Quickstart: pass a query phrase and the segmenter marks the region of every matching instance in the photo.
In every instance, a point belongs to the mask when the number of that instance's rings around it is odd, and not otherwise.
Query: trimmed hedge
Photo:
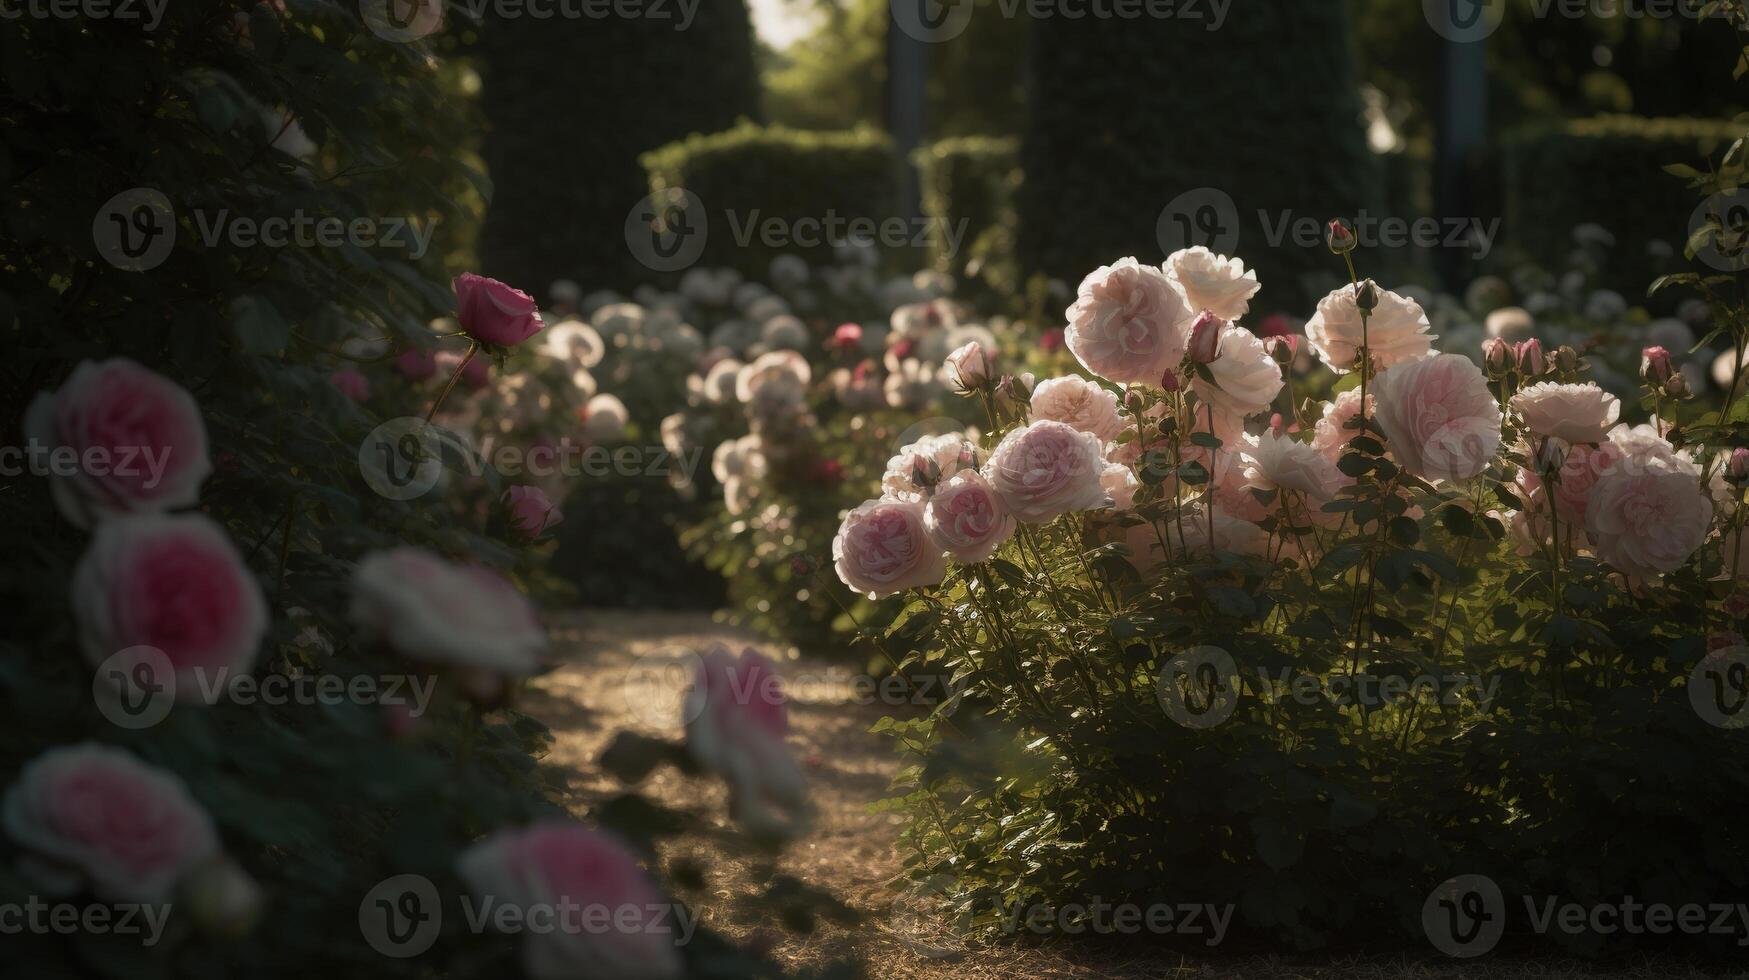
[[[1504,143],[1503,155],[1507,236],[1521,245],[1529,259],[1550,268],[1560,268],[1572,246],[1571,229],[1581,223],[1598,223],[1617,237],[1604,281],[1625,295],[1640,296],[1656,276],[1686,264],[1680,255],[1688,234],[1687,217],[1699,202],[1684,181],[1662,172],[1670,163],[1697,164],[1703,157],[1715,156],[1744,132],[1741,125],[1727,121],[1672,117],[1599,116],[1521,132]],[[1648,245],[1659,240],[1674,250],[1674,258],[1660,260],[1648,255]]]
[[[568,276],[592,288],[623,288],[652,274],[633,259],[625,243],[624,222],[646,189],[638,155],[691,133],[717,131],[759,114],[759,81],[753,53],[753,37],[744,0],[715,0],[697,5],[694,22],[682,31],[670,22],[644,17],[557,22],[529,17],[488,17],[479,38],[483,109],[491,127],[483,148],[496,193],[481,233],[479,252],[486,274],[543,291],[552,280]]]
[[[691,220],[691,228],[705,228],[703,252],[695,265],[735,268],[748,276],[764,277],[774,256],[793,253],[820,265],[830,261],[833,226],[841,236],[857,222],[885,223],[908,214],[904,209],[905,165],[887,136],[873,131],[817,132],[743,124],[724,132],[690,137],[643,155],[652,195],[680,187],[694,195],[704,211],[703,223]],[[920,229],[908,223],[902,237],[909,243]]]
[[[912,159],[919,172],[924,212],[931,220],[931,256],[937,267],[963,278],[968,262],[987,260],[998,235],[989,234],[1003,226],[1014,206],[1014,196],[1020,182],[1019,141],[1013,138],[969,137],[941,140],[914,152]],[[944,233],[952,228],[955,238]]]
[[[1163,210],[1180,195],[1201,188],[1216,188],[1233,199],[1241,237],[1233,249],[1256,269],[1264,288],[1252,309],[1310,314],[1312,300],[1339,284],[1341,264],[1321,249],[1296,245],[1291,234],[1269,247],[1281,219],[1322,221],[1379,207],[1375,164],[1365,143],[1346,5],[1295,0],[1255,0],[1213,32],[1201,22],[1181,19],[1053,19],[1034,24],[1029,74],[1032,111],[1020,156],[1026,177],[1018,197],[1022,266],[1076,282],[1088,272],[1126,254],[1158,263],[1163,257],[1157,229]]]

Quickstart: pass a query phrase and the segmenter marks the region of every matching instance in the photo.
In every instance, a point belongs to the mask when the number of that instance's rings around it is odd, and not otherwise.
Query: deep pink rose
[[[683,975],[678,946],[690,936],[682,935],[671,904],[625,845],[614,837],[559,819],[549,819],[524,828],[501,831],[473,845],[457,858],[457,870],[476,898],[493,906],[516,908],[531,926],[551,914],[551,928],[524,928],[521,952],[523,971],[534,980],[587,977],[665,980]]]
[[[535,299],[527,294],[496,280],[465,272],[454,280],[453,286],[457,296],[459,322],[466,333],[481,343],[499,347],[513,347],[539,332],[543,326]]]
[[[88,887],[99,899],[111,902],[163,902],[193,869],[221,854],[212,820],[175,775],[146,765],[120,749],[89,743],[50,749],[25,766],[0,803],[0,824],[26,855],[25,868],[52,894],[67,895]]]
[[[362,403],[368,401],[370,394],[370,383],[366,376],[354,369],[342,369],[332,373],[329,378],[330,383],[346,397],[356,402]]]
[[[59,390],[37,395],[27,411],[23,427],[27,440],[47,454],[51,491],[58,508],[68,520],[85,529],[109,517],[134,513],[157,513],[197,504],[201,485],[212,470],[205,427],[195,399],[178,384],[123,357],[105,361],[81,363]]]
[[[562,513],[554,506],[546,493],[538,487],[522,485],[509,488],[504,496],[512,525],[519,533],[529,538],[537,538],[548,529],[562,520]]]
[[[128,647],[145,646],[160,650],[175,671],[178,696],[190,699],[199,697],[199,670],[212,685],[217,671],[247,672],[269,624],[266,605],[259,587],[223,530],[205,515],[141,515],[100,525],[73,577],[71,595],[84,655],[95,666]]]
[[[732,813],[747,829],[765,836],[791,836],[806,823],[806,796],[802,778],[784,741],[788,729],[787,700],[779,677],[768,660],[749,647],[737,658],[720,644],[703,654],[683,707],[687,749],[700,765],[724,779],[730,787]]]

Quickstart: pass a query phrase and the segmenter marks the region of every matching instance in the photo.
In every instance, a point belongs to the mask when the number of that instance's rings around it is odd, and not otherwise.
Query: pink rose
[[[944,372],[947,382],[960,392],[972,392],[989,385],[995,372],[995,359],[978,341],[972,341],[958,348],[948,355],[944,364]]]
[[[684,971],[677,947],[689,937],[679,932],[671,904],[625,845],[611,835],[591,830],[562,819],[548,819],[521,829],[502,830],[473,845],[457,857],[457,872],[478,900],[521,910],[524,920],[541,923],[543,915],[552,915],[551,928],[523,929],[521,956],[523,971],[534,980],[571,980],[582,977],[657,980],[680,977]]]
[[[1235,320],[1249,312],[1249,301],[1261,288],[1254,271],[1247,271],[1240,259],[1216,254],[1203,246],[1195,246],[1175,253],[1166,260],[1163,267],[1168,276],[1184,292],[1191,310],[1207,310],[1224,320]]]
[[[536,302],[531,296],[496,280],[465,272],[454,280],[453,286],[457,296],[458,319],[464,332],[482,344],[498,347],[513,347],[539,332],[543,326]]]
[[[1590,500],[1598,479],[1606,472],[1623,463],[1627,455],[1621,446],[1611,440],[1594,446],[1582,444],[1572,446],[1565,455],[1553,493],[1558,517],[1568,528],[1577,529],[1584,527]],[[1526,487],[1533,489],[1543,488],[1540,475],[1526,471],[1519,476]]]
[[[1142,266],[1132,256],[1096,270],[1081,283],[1076,302],[1067,310],[1066,344],[1074,355],[1090,372],[1111,381],[1157,384],[1165,371],[1178,366],[1184,355],[1186,340],[1185,332],[1192,314],[1182,295],[1161,269]]]
[[[1594,383],[1568,384],[1542,382],[1522,389],[1510,400],[1510,407],[1519,414],[1527,428],[1538,437],[1559,439],[1570,444],[1603,442],[1620,415],[1619,401]]]
[[[1105,465],[1102,443],[1096,436],[1078,431],[1061,422],[1043,420],[1011,431],[998,445],[985,465],[984,474],[1010,511],[1020,521],[1039,525],[1071,512],[1095,510],[1108,506],[1108,499],[1101,482]]]
[[[346,397],[358,403],[367,402],[370,396],[370,384],[368,378],[356,370],[348,369],[334,371],[329,377],[329,383]]]
[[[1123,428],[1116,395],[1098,384],[1079,377],[1069,376],[1040,382],[1034,390],[1031,400],[1031,415],[1034,420],[1055,420],[1096,436],[1102,443],[1113,441]]]
[[[1306,326],[1306,335],[1313,349],[1331,370],[1344,374],[1355,369],[1363,340],[1370,351],[1373,365],[1381,371],[1400,363],[1416,360],[1429,354],[1434,336],[1429,334],[1430,324],[1422,308],[1412,299],[1376,287],[1377,306],[1366,321],[1364,330],[1355,285],[1351,283],[1331,293],[1318,304],[1317,312]]]
[[[1376,420],[1387,436],[1393,457],[1408,471],[1427,480],[1468,481],[1486,470],[1500,446],[1502,417],[1486,378],[1472,360],[1461,355],[1447,353],[1396,366],[1378,377],[1373,388],[1377,402]]]
[[[853,590],[879,600],[911,588],[939,584],[946,575],[946,563],[941,550],[928,537],[924,528],[924,505],[917,501],[869,500],[847,514],[832,544],[835,569],[841,580]]]
[[[1361,396],[1358,388],[1352,388],[1338,394],[1333,401],[1325,404],[1320,419],[1315,423],[1313,445],[1321,453],[1333,462],[1337,462],[1350,442],[1362,433],[1359,429],[1349,428],[1348,423],[1360,414]],[[1367,396],[1367,404],[1372,413],[1376,413],[1377,398],[1370,392]]]
[[[1222,333],[1228,326],[1227,322],[1214,314],[1205,310],[1198,316],[1189,329],[1187,344],[1187,358],[1195,364],[1208,365],[1221,356],[1221,346]]]
[[[965,434],[957,432],[923,437],[916,442],[905,446],[889,460],[882,477],[882,498],[901,501],[923,501],[935,485],[957,473],[968,444]]]
[[[51,492],[60,512],[82,529],[113,516],[135,513],[157,513],[197,504],[202,483],[212,470],[205,427],[194,399],[180,385],[125,358],[81,362],[58,391],[41,393],[30,403],[22,428],[30,443],[49,453]],[[72,458],[70,467],[56,460]]]
[[[530,539],[537,538],[549,528],[559,523],[563,515],[543,490],[534,486],[520,485],[509,488],[504,495],[512,526],[521,534]]]
[[[416,348],[405,351],[396,358],[394,363],[396,370],[410,381],[419,382],[429,380],[437,374],[436,354],[429,350]]]
[[[178,697],[198,698],[200,674],[210,679],[219,671],[248,672],[270,621],[259,587],[223,530],[205,515],[142,515],[100,525],[74,574],[71,593],[83,651],[90,664],[97,665],[119,651],[142,645],[160,650],[175,671]]]
[[[25,766],[0,803],[0,824],[27,856],[25,866],[45,889],[59,895],[72,894],[87,886],[99,899],[112,902],[163,902],[192,870],[220,854],[220,845],[212,820],[175,775],[144,764],[125,751],[88,742],[48,750]]]
[[[1586,509],[1586,534],[1597,556],[1633,579],[1649,579],[1680,568],[1701,546],[1711,529],[1714,505],[1698,486],[1694,476],[1682,468],[1669,468],[1655,460],[1644,466],[1619,464],[1601,473]]]
[[[547,638],[530,601],[497,573],[483,567],[449,563],[422,549],[404,547],[370,554],[358,566],[352,578],[352,618],[365,636],[381,640],[409,659],[475,668],[499,675],[526,676],[537,671],[547,650]]]
[[[1198,375],[1191,380],[1191,387],[1205,404],[1213,406],[1218,414],[1238,419],[1264,411],[1277,397],[1284,385],[1281,368],[1260,339],[1244,328],[1227,325],[1221,330],[1217,357],[1205,365],[1213,383]]]
[[[1134,496],[1140,488],[1140,482],[1135,473],[1130,467],[1119,463],[1106,463],[1101,475],[1101,485],[1111,502],[1110,509],[1121,511],[1131,510],[1134,506]]]
[[[802,777],[784,741],[788,730],[786,699],[781,682],[771,663],[750,647],[737,658],[720,644],[703,654],[685,702],[684,715],[687,749],[700,766],[724,779],[730,790],[732,815],[747,829],[762,836],[793,837],[807,822],[807,802]]]
[[[987,561],[1015,532],[1016,522],[987,481],[974,470],[963,470],[941,485],[927,503],[925,511],[925,530],[933,544],[961,563],[975,564]]]

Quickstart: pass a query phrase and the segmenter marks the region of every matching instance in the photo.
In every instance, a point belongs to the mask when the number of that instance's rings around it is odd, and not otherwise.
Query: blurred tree
[[[624,222],[649,188],[638,155],[690,134],[728,129],[738,118],[758,116],[759,83],[754,62],[752,29],[744,0],[713,0],[696,6],[694,22],[680,31],[674,21],[648,17],[558,20],[490,15],[477,33],[483,86],[481,103],[490,127],[483,153],[496,189],[480,238],[479,253],[486,272],[535,292],[558,278],[576,278],[586,287],[619,287],[650,274],[632,260],[625,244]]]

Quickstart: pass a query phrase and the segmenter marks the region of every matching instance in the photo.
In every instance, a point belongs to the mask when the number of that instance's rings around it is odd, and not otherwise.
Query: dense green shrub
[[[1741,128],[1729,122],[1683,118],[1650,119],[1625,116],[1601,116],[1522,132],[1506,142],[1503,152],[1507,233],[1536,263],[1557,267],[1572,246],[1571,229],[1580,224],[1595,222],[1617,238],[1605,279],[1621,292],[1638,294],[1653,278],[1680,264],[1680,252],[1690,232],[1686,218],[1697,202],[1682,182],[1663,173],[1666,165],[1717,156],[1724,146],[1741,135]],[[1662,256],[1647,251],[1661,241]]]
[[[886,135],[867,130],[819,133],[743,124],[724,132],[696,136],[659,148],[642,157],[653,196],[681,188],[695,196],[704,213],[702,220],[689,217],[690,227],[706,229],[700,265],[732,268],[750,276],[764,276],[773,257],[789,253],[822,265],[831,258],[833,235],[879,233],[879,225],[903,218],[904,164]],[[895,240],[903,245],[886,251],[900,264],[914,268],[913,256],[920,260],[927,240],[918,240],[919,226],[909,220]]]
[[[1265,0],[1238,9],[1217,32],[1196,19],[1057,19],[1035,23],[1029,69],[1031,114],[1020,155],[1026,177],[1019,196],[1021,265],[1070,280],[1126,254],[1157,263],[1164,255],[1157,231],[1164,209],[1185,193],[1211,187],[1230,196],[1235,210],[1222,223],[1238,222],[1238,241],[1221,250],[1253,260],[1264,288],[1252,309],[1309,312],[1311,300],[1339,284],[1316,250],[1271,239],[1283,218],[1325,220],[1381,205],[1370,196],[1374,166],[1363,138],[1348,21],[1342,4]],[[1260,70],[1259,52],[1270,52],[1289,72]]]
[[[480,256],[488,274],[543,290],[554,278],[573,277],[589,288],[639,282],[651,273],[633,260],[625,245],[624,222],[647,188],[638,155],[692,133],[715,132],[759,113],[759,83],[753,60],[753,38],[744,0],[714,0],[696,5],[695,20],[683,31],[674,22],[642,17],[565,20],[490,16],[479,32],[483,107],[491,128],[485,140],[487,165],[497,191],[481,235]],[[662,8],[680,17],[680,4]]]
[[[958,277],[966,274],[968,265],[1001,258],[991,253],[1005,239],[1001,227],[1010,223],[1014,194],[1021,177],[1018,167],[1018,140],[1010,138],[969,137],[944,140],[918,150],[912,157],[920,173],[923,209],[932,222],[932,256],[937,267]],[[952,237],[943,233],[952,228]]]

